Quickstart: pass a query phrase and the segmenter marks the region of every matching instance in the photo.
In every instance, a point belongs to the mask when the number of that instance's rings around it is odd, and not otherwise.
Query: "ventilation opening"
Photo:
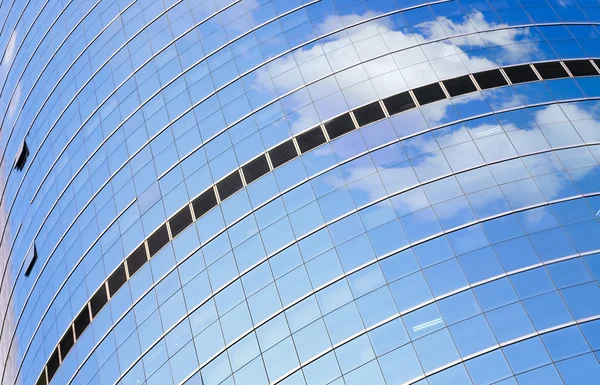
[[[424,105],[438,101],[446,98],[446,97],[439,83],[436,83],[424,86],[414,89],[413,92],[420,105]]]
[[[148,244],[149,252],[151,257],[155,255],[159,251],[168,243],[169,239],[168,231],[164,223],[160,228],[156,230],[153,234],[149,236],[147,243]]]
[[[538,63],[534,64],[536,69],[543,79],[551,79],[562,78],[569,77],[566,71],[560,62],[549,62],[547,63]]]
[[[217,200],[213,189],[212,187],[206,191],[196,198],[192,203],[194,211],[195,216],[197,219],[206,214],[210,210],[217,205]]]
[[[513,84],[516,84],[539,80],[537,76],[533,70],[530,65],[520,65],[518,66],[508,67],[504,69],[505,72]]]
[[[29,277],[33,269],[38,258],[37,251],[35,244],[34,244],[33,248],[32,255],[30,258],[30,260],[27,268],[25,272],[25,276],[28,277]]]
[[[276,168],[295,158],[298,155],[292,139],[279,145],[268,152],[273,168]]]
[[[384,104],[390,115],[396,114],[416,107],[416,106],[412,98],[408,92],[404,92],[399,94],[391,96],[383,100]]]
[[[322,130],[320,126],[317,126],[297,136],[297,142],[301,152],[304,153],[326,142],[326,139]]]
[[[129,275],[131,276],[137,272],[148,260],[144,244],[143,244],[131,254],[127,259],[127,264]]]
[[[24,140],[18,153],[19,154],[15,162],[15,164],[14,168],[18,170],[18,171],[22,171],[26,163],[28,157],[30,153],[28,149],[28,147],[25,140]]]
[[[186,205],[177,213],[173,216],[169,222],[172,237],[175,237],[188,227],[188,226],[192,224],[193,220],[192,215],[190,209],[188,205]]]
[[[85,330],[89,324],[90,322],[90,317],[88,305],[86,303],[86,305],[77,317],[74,322],[74,327],[76,339],[77,337],[78,339]]]
[[[451,79],[443,81],[443,83],[450,96],[452,97],[469,93],[477,90],[470,77],[468,76],[463,76]]]
[[[118,291],[125,283],[127,280],[124,264],[121,264],[108,279],[109,292],[112,298]]]
[[[385,115],[378,101],[372,103],[364,106],[354,110],[354,114],[358,124],[361,127],[379,120],[384,118]]]
[[[243,187],[243,185],[240,174],[237,170],[232,173],[217,183],[217,188],[221,201],[223,201],[235,193]]]
[[[333,119],[326,123],[325,122],[325,127],[328,133],[330,139],[332,140],[351,131],[355,129],[352,119],[349,114],[344,114]]]
[[[261,155],[244,166],[242,168],[246,183],[251,183],[264,175],[270,171],[267,159],[264,155]]]
[[[589,60],[575,60],[571,61],[566,61],[564,62],[567,67],[573,76],[587,76],[598,75],[598,73],[592,64]]]
[[[497,70],[491,70],[477,73],[473,74],[474,77],[477,82],[482,90],[485,89],[493,88],[507,85],[508,84],[506,80],[500,71],[496,69]]]

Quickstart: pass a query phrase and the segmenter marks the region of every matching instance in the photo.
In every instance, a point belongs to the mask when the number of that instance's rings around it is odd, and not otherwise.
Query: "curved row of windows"
[[[516,155],[516,154],[515,153],[515,155]],[[415,178],[415,180],[416,180],[416,179]],[[72,318],[71,317],[71,319],[72,319]]]
[[[358,286],[383,256],[437,239],[497,215],[584,196],[591,208],[597,205],[599,166],[598,63],[588,57],[600,57],[597,41],[600,4],[594,0],[572,2],[469,0],[426,4],[395,0],[249,1],[102,1],[92,2],[22,2],[0,6],[0,14],[8,14],[7,26],[23,17],[8,41],[5,32],[0,38],[8,47],[0,68],[4,84],[2,94],[4,154],[32,151],[20,161],[22,174],[9,168],[2,201],[9,217],[3,238],[4,255],[3,302],[13,310],[2,312],[3,383],[35,383],[41,366],[55,371],[52,383],[166,383],[196,380],[228,384],[308,381],[307,364],[328,355],[327,366],[340,372],[322,381],[348,385],[368,379],[395,382],[376,354],[349,367],[341,358],[343,345],[335,345],[330,311],[322,314],[313,330],[331,345],[327,348],[302,345],[303,339],[292,330],[278,349],[273,346],[243,363],[232,358],[241,341],[290,309],[295,298],[316,297],[339,281],[319,274],[328,267]],[[558,263],[557,258],[590,262],[598,223],[594,215],[585,220],[518,237],[490,247],[503,273],[512,276]],[[475,382],[464,351],[453,323],[435,333],[448,343],[443,360],[423,352],[434,337],[411,338],[394,347],[411,351],[422,373],[408,379],[429,384]],[[416,265],[431,296],[423,305],[436,305],[465,291],[463,275],[475,291],[463,258]],[[210,356],[191,339],[178,338],[178,359],[158,346],[193,313],[213,301],[217,316],[211,328],[225,343]],[[402,309],[389,281],[385,285],[350,299],[359,316],[355,323],[366,325],[379,316],[360,309],[387,289],[401,323],[422,309]],[[161,296],[151,323],[160,334],[128,333],[139,320],[131,310],[145,292]],[[556,292],[575,320],[582,321],[574,297],[594,296],[589,277],[563,287],[551,276]],[[329,234],[333,251],[307,259],[300,249],[323,232]],[[562,362],[593,357],[592,349],[548,361],[565,383],[573,383]],[[78,312],[100,285],[108,279],[105,307],[101,300],[93,315]],[[500,341],[499,333],[486,309],[472,317],[486,322],[479,331]],[[516,370],[507,363],[520,382],[544,381],[525,370]],[[539,333],[528,299],[519,294],[519,302]],[[131,337],[131,352],[116,341],[126,334]],[[129,262],[129,254],[141,241],[145,249]],[[509,253],[521,248],[527,259],[514,260]],[[56,33],[66,17],[73,28]],[[68,340],[62,333],[77,318]],[[574,25],[532,25],[564,21]],[[281,305],[274,314],[269,300]],[[578,292],[570,300],[563,292]],[[476,281],[477,288],[493,283]]]
[[[168,240],[177,235],[195,219],[199,218],[217,204],[218,201],[224,200],[246,184],[252,182],[271,170],[298,156],[298,149],[302,154],[327,141],[321,126],[303,133],[291,140],[283,143],[268,152],[268,158],[264,156],[256,158],[241,168],[242,174],[238,171],[225,178],[192,202],[194,214],[190,213],[190,207],[186,206],[171,220],[171,225],[165,224],[150,237],[149,246],[150,256],[154,255]],[[359,127],[386,116],[379,103],[379,102],[361,107],[349,114],[343,115],[325,124],[328,139],[332,139],[355,129],[355,120]],[[474,79],[481,79],[475,85],[469,76],[449,80],[442,83],[450,91],[443,92],[440,84],[441,97],[445,98],[445,92],[456,96],[461,92],[470,92],[475,90],[505,84],[504,73],[497,70],[474,74]],[[434,98],[422,99],[432,87],[427,86],[393,96],[382,101],[387,110],[396,113],[415,107],[417,103],[422,105],[434,102]],[[122,265],[111,276],[115,283],[109,293],[114,294],[125,281],[126,277],[133,275],[147,259],[145,250],[146,246],[142,245],[142,250],[138,249],[131,257],[136,269]],[[62,358],[70,350],[73,340],[78,337],[89,322],[88,303],[83,310],[78,313],[79,326],[78,331],[71,330],[77,322],[71,326],[63,337]],[[103,285],[94,296],[97,300],[92,299],[92,304],[97,303],[90,315],[95,316],[106,301],[106,290]],[[564,68],[577,66],[581,68],[582,61],[567,62],[567,67],[562,67],[560,62],[536,64],[536,68],[541,65],[548,69],[557,64],[564,71],[554,76],[569,76]],[[58,348],[53,354],[53,368],[58,367],[59,353]],[[493,79],[495,75],[500,77],[501,82],[486,82],[483,87],[478,84],[488,79]],[[450,162],[454,172],[460,171],[460,167]],[[53,376],[56,369],[52,369],[49,378]],[[509,78],[513,82],[518,84],[518,79]],[[471,166],[463,160],[463,166]],[[462,148],[457,152],[464,152],[466,148]],[[460,84],[460,89],[454,86]],[[403,101],[400,105],[397,100]]]
[[[202,283],[208,284],[206,272],[194,277],[181,269],[145,297],[107,338],[107,343],[119,352],[118,364],[123,370],[140,355],[135,332],[137,328],[143,359],[124,383],[139,379],[140,372],[146,366],[147,378],[151,377],[164,361],[155,362],[158,357],[189,360],[189,351],[178,356],[176,352],[193,337],[198,348],[198,362],[204,366],[225,349],[249,348],[240,337],[255,339],[252,324],[258,328],[257,336],[284,338],[279,330],[287,317],[300,317],[295,321],[288,319],[292,333],[313,322],[308,314],[321,311],[325,317],[332,344],[340,343],[360,330],[361,318],[366,328],[379,324],[398,312],[402,313],[413,340],[437,330],[444,324],[427,328],[428,321],[440,318],[438,304],[447,318],[452,311],[471,313],[471,308],[461,301],[475,293],[485,309],[495,309],[548,291],[549,278],[541,280],[547,269],[559,288],[565,289],[571,285],[589,282],[592,277],[573,279],[572,269],[580,274],[586,269],[573,250],[569,256],[579,261],[546,262],[547,268],[536,268],[539,262],[522,261],[523,267],[506,280],[503,266],[511,260],[518,260],[519,255],[511,255],[515,247],[534,242],[535,246],[521,249],[532,255],[545,246],[542,238],[550,239],[565,230],[571,235],[576,233],[575,227],[586,226],[593,214],[585,201],[579,200],[525,211],[478,225],[425,242],[404,252],[393,254],[372,262],[366,267],[344,274],[341,249],[308,256],[301,242],[299,251],[294,246],[274,260],[262,264],[262,269],[212,298]],[[589,300],[598,294],[598,286],[573,289],[567,301],[568,306],[578,320],[598,314],[598,308],[589,305]],[[501,344],[531,333],[532,326],[518,328],[523,318],[517,318],[509,326],[503,316],[510,319],[517,304],[498,311],[499,323],[494,329]],[[569,311],[555,315],[547,306],[545,312],[532,313],[535,328],[540,331],[569,321]],[[328,336],[311,335],[309,329],[295,336],[306,353],[303,362],[322,349],[315,341],[329,341]],[[275,368],[282,362],[287,365],[281,354],[271,351]],[[586,258],[597,277],[597,254]],[[100,369],[99,377],[115,370],[114,362]],[[320,242],[313,244],[328,249],[327,243],[321,242],[328,232],[320,231]],[[270,270],[276,276],[270,280],[256,279]],[[523,239],[520,223],[534,233]],[[182,295],[176,276],[187,282]],[[83,370],[93,376],[96,361]],[[277,339],[266,345],[265,351],[278,343]],[[390,289],[377,289],[387,280]],[[581,301],[578,296],[583,293],[592,296]],[[108,356],[102,348],[104,358],[99,362],[100,368]],[[308,297],[301,295],[306,290],[316,293]],[[319,279],[324,279],[327,285],[317,287]],[[271,383],[280,377],[269,373]],[[284,262],[295,254],[299,260]],[[532,281],[544,285],[540,288],[530,285]],[[188,372],[174,371],[174,375],[183,376]],[[539,309],[525,304],[529,312]],[[343,305],[354,298],[357,304]],[[287,373],[290,367],[279,370],[280,374]],[[466,357],[479,350],[472,350],[462,356]],[[162,373],[154,381],[165,380]],[[237,305],[244,297],[242,289],[248,299]],[[513,284],[519,296],[510,288]],[[435,297],[438,305],[430,303]],[[448,325],[456,322],[448,318]],[[167,336],[162,340],[162,329]],[[169,351],[158,355],[165,348]]]

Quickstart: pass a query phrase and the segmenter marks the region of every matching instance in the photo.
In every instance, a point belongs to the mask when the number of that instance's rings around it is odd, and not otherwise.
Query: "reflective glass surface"
[[[120,385],[327,385],[596,384],[600,375],[600,6],[599,0],[11,0],[0,2],[0,83],[1,250],[0,313],[0,380],[1,384]]]

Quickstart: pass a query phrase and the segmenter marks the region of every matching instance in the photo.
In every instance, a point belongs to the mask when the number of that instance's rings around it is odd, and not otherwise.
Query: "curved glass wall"
[[[0,3],[0,83],[0,170],[0,251],[0,380],[1,384],[122,385],[372,385],[596,384],[600,373],[600,4],[597,0],[65,0],[13,0]]]

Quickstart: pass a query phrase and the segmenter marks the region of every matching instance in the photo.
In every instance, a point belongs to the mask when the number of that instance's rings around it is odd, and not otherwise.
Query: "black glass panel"
[[[47,367],[48,380],[51,381],[59,366],[60,362],[59,360],[58,347],[54,350],[54,351],[50,358],[48,362]]]
[[[109,292],[111,296],[115,295],[118,290],[123,286],[127,279],[124,264],[121,264],[113,273],[108,279]]]
[[[354,110],[354,115],[359,126],[360,127],[364,126],[371,123],[384,118],[385,115],[378,101],[373,103],[366,105]]]
[[[42,371],[42,373],[37,382],[36,381],[36,385],[47,385],[45,373],[45,371]]]
[[[262,176],[269,172],[270,170],[266,156],[262,155],[257,158],[251,161],[247,164],[242,167],[242,170],[247,184],[248,184],[258,179]]]
[[[169,223],[172,237],[174,237],[180,233],[186,228],[193,222],[192,214],[188,205],[185,206],[169,220]]]
[[[443,81],[443,83],[450,96],[452,97],[476,91],[477,89],[473,82],[469,76],[463,76],[451,79]]]
[[[297,152],[292,140],[288,140],[269,151],[269,155],[273,168],[277,168],[297,156]]]
[[[326,139],[322,130],[321,127],[318,126],[307,131],[301,134],[296,137],[299,148],[302,154],[326,142]]]
[[[560,63],[561,62],[549,62],[547,63],[538,63],[534,64],[535,68],[543,79],[551,79],[569,77],[566,71]]]
[[[383,100],[385,106],[389,114],[391,115],[399,113],[416,107],[416,106],[409,92],[405,92],[389,97]]]
[[[107,296],[106,290],[104,285],[102,285],[90,300],[91,309],[92,313],[92,317],[95,317],[106,303],[108,299]]]
[[[74,322],[75,335],[77,339],[84,332],[88,325],[89,325],[90,321],[89,311],[87,306],[85,306],[76,318]]]
[[[192,203],[193,208],[195,216],[197,219],[199,218],[217,205],[217,200],[213,188],[210,188],[195,199]]]
[[[345,114],[331,120],[324,124],[330,139],[334,139],[355,129],[354,123],[353,123],[352,119],[349,114]]]
[[[564,62],[567,67],[573,76],[587,76],[598,75],[598,73],[592,64],[589,60],[574,60],[570,61],[566,61]]]
[[[155,255],[158,251],[168,243],[169,239],[168,232],[165,223],[160,228],[153,233],[148,239],[148,246],[149,252],[151,257]]]
[[[493,70],[485,71],[473,74],[474,77],[481,89],[486,89],[503,86],[508,84],[506,80],[500,71],[496,69],[497,70]]]
[[[504,69],[504,70],[507,75],[512,83],[515,84],[539,80],[537,76],[533,70],[530,65],[521,65],[519,66],[508,67]]]
[[[414,89],[413,92],[416,98],[420,105],[424,105],[440,100],[445,99],[446,97],[439,83],[435,83],[428,85],[424,86]]]
[[[71,349],[74,343],[73,330],[69,327],[59,344],[60,344],[60,348],[61,356],[63,360]]]
[[[225,200],[243,187],[242,181],[239,172],[236,170],[231,174],[224,178],[224,179],[217,183],[217,187],[221,200]]]
[[[147,261],[147,256],[144,244],[141,244],[127,259],[127,264],[130,277],[137,272]]]

